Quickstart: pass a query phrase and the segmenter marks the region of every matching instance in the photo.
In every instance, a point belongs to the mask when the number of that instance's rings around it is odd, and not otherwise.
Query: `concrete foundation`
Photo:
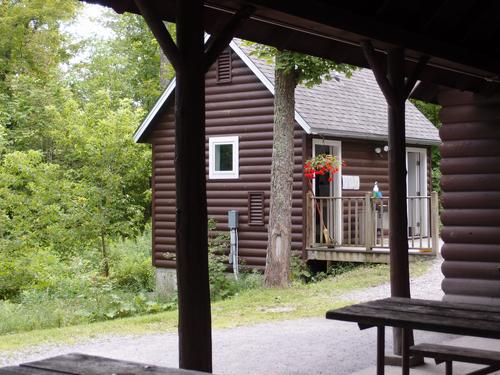
[[[157,296],[165,298],[171,297],[175,293],[177,292],[177,278],[175,269],[157,268],[155,270],[156,273],[155,278],[155,292]]]

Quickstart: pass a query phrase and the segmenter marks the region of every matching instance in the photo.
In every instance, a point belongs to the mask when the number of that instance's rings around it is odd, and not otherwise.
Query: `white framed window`
[[[239,136],[229,136],[225,137],[209,137],[209,179],[235,179],[239,178]]]

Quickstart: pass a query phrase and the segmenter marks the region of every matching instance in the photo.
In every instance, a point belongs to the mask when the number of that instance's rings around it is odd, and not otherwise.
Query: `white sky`
[[[108,9],[99,5],[84,3],[84,4],[77,17],[76,21],[72,24],[63,26],[63,29],[72,34],[76,39],[93,38],[106,38],[112,35],[111,34],[110,30],[103,26],[97,21],[104,13]]]

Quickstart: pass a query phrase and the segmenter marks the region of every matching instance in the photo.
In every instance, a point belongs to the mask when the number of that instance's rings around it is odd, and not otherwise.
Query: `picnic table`
[[[94,375],[191,375],[201,375],[207,373],[189,370],[161,367],[139,363],[118,360],[76,353],[72,353],[38,361],[26,363],[16,366],[0,368],[0,375]]]
[[[421,330],[487,338],[500,339],[500,307],[416,299],[398,298],[393,297],[354,305],[328,311],[325,318],[329,319],[356,322],[361,329],[377,327],[377,375],[384,375],[385,355],[385,326],[402,328],[402,374],[409,375],[409,362],[410,354],[433,358],[437,361],[446,362],[446,374],[452,374],[452,361],[456,361],[485,364],[487,368],[473,372],[477,374],[487,374],[500,369],[500,353],[496,352],[431,344],[426,344],[410,346],[410,330]]]

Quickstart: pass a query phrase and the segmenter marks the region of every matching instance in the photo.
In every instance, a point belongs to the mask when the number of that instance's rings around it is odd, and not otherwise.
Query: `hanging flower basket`
[[[333,181],[334,174],[338,172],[340,168],[343,164],[339,162],[335,156],[328,154],[320,154],[306,161],[304,165],[304,174],[306,178],[310,181],[314,180],[316,176],[323,175],[328,176],[328,180],[329,182]]]

